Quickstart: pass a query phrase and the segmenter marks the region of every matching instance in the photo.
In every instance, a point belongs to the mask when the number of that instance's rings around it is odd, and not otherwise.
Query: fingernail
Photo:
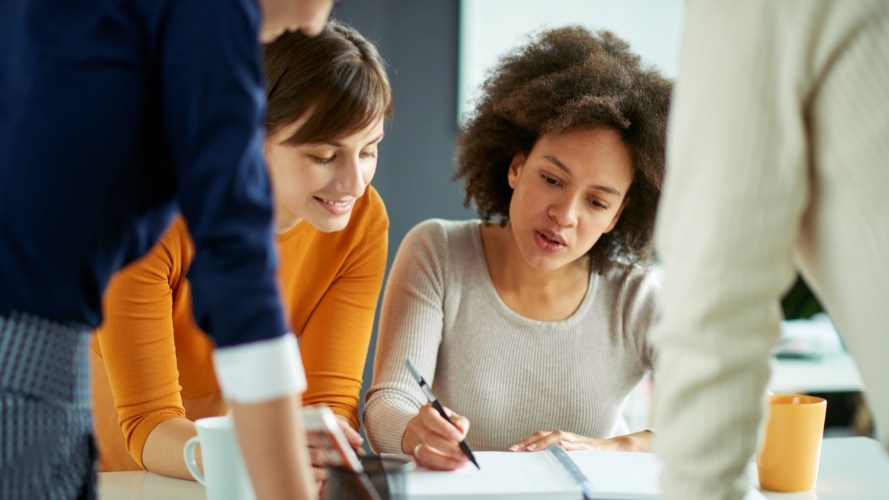
[[[518,451],[519,447],[518,445],[514,445],[508,448],[508,450],[512,452]]]
[[[532,451],[537,448],[537,444],[535,443],[531,443],[533,444],[529,444],[526,448],[526,450],[531,451]]]

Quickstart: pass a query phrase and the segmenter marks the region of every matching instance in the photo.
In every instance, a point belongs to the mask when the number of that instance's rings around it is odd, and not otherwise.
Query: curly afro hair
[[[508,168],[516,153],[528,154],[542,135],[576,129],[605,127],[618,131],[631,153],[633,161],[633,181],[626,197],[626,204],[618,223],[612,231],[603,235],[588,253],[593,270],[603,271],[615,263],[634,263],[646,260],[650,252],[657,206],[664,175],[666,130],[672,83],[655,69],[645,66],[624,40],[605,30],[593,33],[580,25],[542,31],[527,44],[502,57],[481,88],[475,111],[469,115],[459,135],[455,160],[458,166],[454,179],[463,179],[465,183],[465,207],[474,204],[481,218],[488,223],[496,216],[506,226],[512,192],[507,179]]]

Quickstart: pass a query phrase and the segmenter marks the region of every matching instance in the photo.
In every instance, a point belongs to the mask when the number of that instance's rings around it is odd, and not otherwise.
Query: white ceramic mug
[[[196,480],[205,486],[208,500],[255,500],[255,495],[238,445],[232,418],[228,416],[199,419],[195,423],[198,435],[187,442],[184,448],[184,456],[187,467]],[[196,448],[200,443],[203,468],[203,473],[198,467],[195,455]]]

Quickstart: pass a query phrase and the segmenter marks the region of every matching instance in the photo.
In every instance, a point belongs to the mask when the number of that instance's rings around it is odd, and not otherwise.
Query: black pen
[[[411,374],[420,386],[430,403],[446,421],[455,427],[457,427],[447,415],[443,407],[426,382],[412,364],[410,360],[406,358],[405,365]],[[460,448],[473,464],[480,470],[480,467],[467,443],[464,440],[459,443]]]

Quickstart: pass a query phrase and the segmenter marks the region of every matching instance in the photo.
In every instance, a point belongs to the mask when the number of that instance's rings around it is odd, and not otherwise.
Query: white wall
[[[528,34],[544,29],[573,24],[581,24],[593,29],[608,29],[629,42],[634,51],[641,55],[644,61],[657,67],[668,76],[676,78],[684,0],[461,0],[460,23],[458,118],[471,109],[473,96],[484,79],[486,71],[495,65],[498,58],[525,41]]]

